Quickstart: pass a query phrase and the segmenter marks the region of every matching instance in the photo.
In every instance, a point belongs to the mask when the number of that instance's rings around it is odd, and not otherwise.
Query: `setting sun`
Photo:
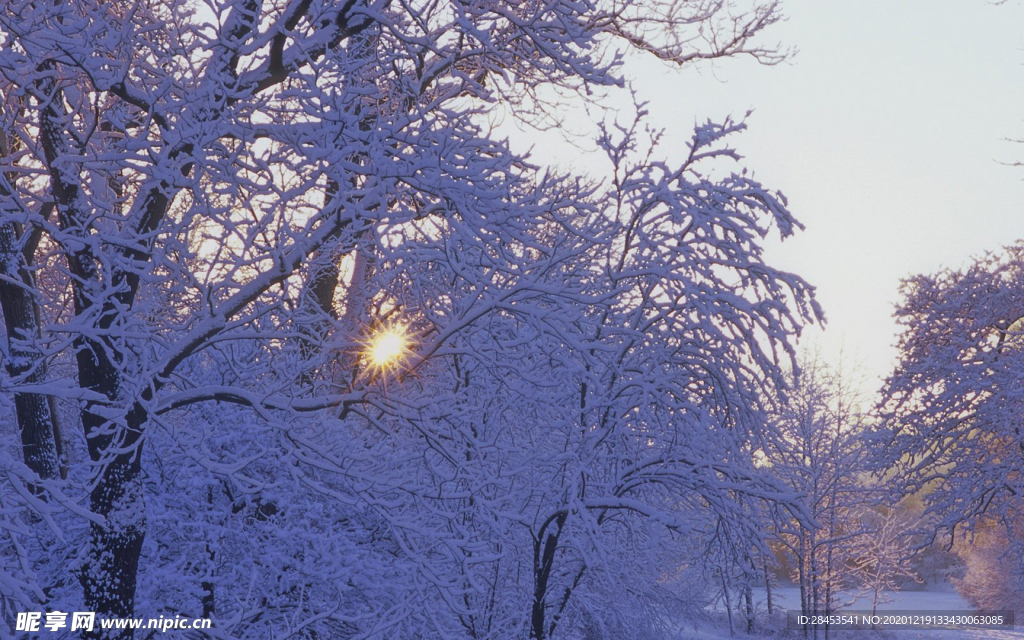
[[[401,327],[389,327],[382,330],[369,341],[368,357],[371,365],[379,369],[383,369],[392,366],[405,356],[408,351],[409,340],[405,329]]]

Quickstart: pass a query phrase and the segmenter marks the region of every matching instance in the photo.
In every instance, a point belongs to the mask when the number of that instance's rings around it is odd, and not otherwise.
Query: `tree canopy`
[[[219,637],[578,637],[587,630],[658,625],[669,569],[640,559],[694,556],[727,539],[734,548],[756,548],[768,504],[800,511],[789,490],[753,464],[754,445],[802,325],[821,318],[808,284],[766,263],[760,245],[773,228],[785,237],[798,227],[783,198],[742,171],[727,139],[745,126],[731,119],[699,125],[679,157],[662,160],[642,118],[609,119],[594,146],[609,159],[607,177],[563,176],[493,136],[487,119],[501,108],[534,125],[564,96],[623,86],[619,63],[632,50],[678,64],[746,54],[770,64],[783,55],[755,39],[780,17],[775,2],[755,2],[743,10],[726,3],[346,0],[63,2],[16,0],[0,18],[0,291],[4,323],[2,399],[14,408],[2,428],[21,435],[20,460],[4,451],[0,517],[10,545],[0,556],[2,610],[59,606],[114,617],[182,615],[213,618]],[[382,331],[392,335],[387,358],[371,352]]]

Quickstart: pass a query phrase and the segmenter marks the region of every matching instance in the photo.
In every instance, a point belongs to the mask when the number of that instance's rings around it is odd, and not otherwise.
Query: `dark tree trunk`
[[[201,588],[203,592],[202,599],[202,617],[208,619],[214,616],[216,609],[216,601],[215,584],[213,580],[204,580],[201,584]],[[209,541],[206,544],[206,552],[210,565],[207,571],[208,576],[214,571],[216,554]],[[214,507],[213,489],[211,485],[207,490],[207,502],[208,508],[212,511]]]
[[[752,591],[752,587],[748,584],[745,588],[744,592],[746,617],[747,621],[747,633],[752,635],[754,627],[754,612]]]
[[[40,336],[40,325],[36,303],[33,298],[34,282],[20,249],[17,235],[13,223],[0,225],[0,276],[0,299],[7,339],[9,356],[4,366],[13,381],[37,385],[45,380],[45,364],[36,344]],[[17,418],[21,436],[24,463],[42,479],[57,478],[60,468],[60,456],[53,412],[48,397],[37,393],[15,393],[14,398]],[[4,194],[0,186],[0,198]]]
[[[560,511],[548,518],[534,540],[534,559],[533,563],[534,587],[534,599],[531,611],[531,628],[530,637],[536,640],[545,640],[548,636],[546,625],[547,595],[560,535],[568,514],[566,511]],[[548,528],[553,525],[554,530],[548,534]]]
[[[0,310],[2,310],[9,357],[4,366],[12,380],[20,383],[35,384],[45,381],[46,375],[45,363],[37,345],[42,332],[34,279],[30,263],[34,243],[24,236],[24,230],[14,222],[0,223]],[[42,479],[56,478],[60,472],[60,442],[55,423],[55,413],[49,398],[38,393],[16,393],[14,396],[17,420],[21,436],[24,463]],[[15,174],[0,174],[0,213],[17,216],[19,211],[15,198],[14,184]],[[7,165],[12,153],[11,141],[5,132],[0,131],[0,156]]]

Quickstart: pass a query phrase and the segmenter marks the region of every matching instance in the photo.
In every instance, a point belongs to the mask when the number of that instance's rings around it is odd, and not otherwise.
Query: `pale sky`
[[[787,20],[766,32],[768,41],[799,49],[790,62],[768,68],[748,59],[728,60],[694,69],[671,69],[654,60],[628,68],[657,126],[666,128],[665,155],[689,138],[695,121],[754,110],[747,132],[732,140],[759,181],[787,195],[791,210],[807,229],[783,244],[772,243],[768,262],[799,274],[815,286],[829,320],[825,332],[810,334],[801,346],[818,347],[833,361],[842,349],[847,367],[859,362],[871,392],[894,365],[896,326],[891,317],[901,277],[963,265],[973,256],[1024,237],[1024,168],[1004,164],[1024,160],[1024,145],[1005,140],[1024,137],[1024,1],[996,5],[980,0],[788,0],[782,5]],[[557,155],[548,136],[542,151]]]

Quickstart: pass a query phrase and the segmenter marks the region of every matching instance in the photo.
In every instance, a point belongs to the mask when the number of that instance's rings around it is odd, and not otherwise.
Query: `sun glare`
[[[371,365],[379,369],[385,369],[398,363],[408,352],[409,339],[403,327],[388,327],[375,335],[369,342],[368,357]]]

